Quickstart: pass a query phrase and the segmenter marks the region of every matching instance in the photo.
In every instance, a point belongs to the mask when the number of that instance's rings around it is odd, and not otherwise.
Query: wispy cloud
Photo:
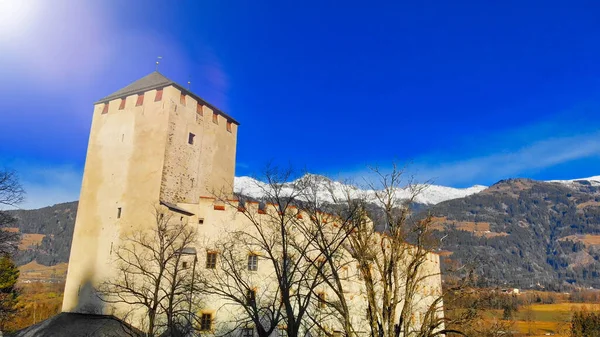
[[[48,166],[28,167],[19,166],[17,168],[22,185],[26,192],[26,200],[19,207],[25,209],[33,209],[47,206],[59,203],[78,200],[81,186],[82,176],[82,171],[72,166],[60,166],[52,167]]]
[[[600,157],[600,132],[575,136],[556,138],[536,141],[511,151],[505,150],[501,152],[459,160],[434,163],[428,160],[425,162],[417,160],[411,169],[419,179],[433,179],[437,184],[454,185],[472,184],[474,182],[494,181],[517,176],[548,168],[557,165],[580,159],[595,157]]]

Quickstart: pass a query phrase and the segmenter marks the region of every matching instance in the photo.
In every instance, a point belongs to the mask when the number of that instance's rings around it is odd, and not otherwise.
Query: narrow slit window
[[[120,103],[119,110],[123,110],[125,108],[126,98],[122,98]]]
[[[193,145],[194,143],[195,134],[191,133],[189,133],[188,138],[188,144]]]
[[[325,294],[324,292],[320,292],[317,294],[318,300],[318,307],[321,308],[325,308],[326,304],[325,299]]]
[[[232,132],[232,123],[231,121],[227,121],[226,128],[228,132]]]
[[[186,95],[182,93],[180,96],[180,103],[185,106],[186,104]]]
[[[137,98],[136,105],[136,106],[140,106],[143,105],[144,98],[144,94],[142,93],[143,94],[139,94]]]
[[[120,207],[118,207],[117,212],[117,219],[121,218],[122,212],[122,208]]]
[[[217,113],[213,113],[213,115],[212,119],[213,123],[218,124],[218,115]]]
[[[103,107],[102,114],[107,114],[108,112],[109,107],[109,103],[107,103],[109,102],[105,103]]]
[[[163,89],[158,89],[156,92],[155,98],[154,102],[161,101],[162,99],[163,93]]]
[[[203,116],[203,105],[199,103],[197,103],[197,107],[196,111],[198,115]]]
[[[256,300],[256,290],[252,289],[248,289],[247,291],[246,298],[246,304],[251,306],[255,304]]]
[[[249,254],[248,257],[248,270],[251,271],[257,271],[258,267],[258,255],[254,254]]]

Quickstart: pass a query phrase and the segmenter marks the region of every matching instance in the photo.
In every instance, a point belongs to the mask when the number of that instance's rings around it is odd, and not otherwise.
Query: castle
[[[239,122],[182,86],[168,79],[158,72],[154,72],[95,103],[77,216],[74,232],[62,310],[68,312],[118,314],[114,307],[101,301],[95,292],[96,287],[114,273],[113,253],[122,238],[135,231],[147,228],[153,224],[151,208],[160,205],[190,224],[196,226],[199,233],[206,237],[214,236],[228,226],[244,226],[244,218],[236,215],[239,209],[218,203],[212,195],[212,191],[223,191],[232,197],[235,168],[236,141]],[[423,288],[423,298],[441,293],[439,255],[429,253],[427,267],[435,276]],[[233,313],[222,309],[223,299],[214,298],[203,311],[202,319],[218,320]],[[205,248],[198,248],[198,269],[205,268],[214,253]],[[364,316],[364,304],[358,295],[350,295],[359,316]],[[425,307],[432,302],[428,300],[421,305]]]

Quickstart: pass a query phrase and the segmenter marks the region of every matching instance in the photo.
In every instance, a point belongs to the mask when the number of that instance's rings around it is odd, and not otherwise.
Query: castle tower
[[[168,79],[158,72],[154,72],[95,103],[80,197],[70,257],[62,310],[69,312],[110,313],[94,293],[100,283],[112,274],[111,256],[121,237],[136,229],[152,225],[152,210],[159,204],[176,209],[178,204],[197,204],[201,197],[223,192],[232,194],[235,166],[236,138],[239,123],[182,86]]]

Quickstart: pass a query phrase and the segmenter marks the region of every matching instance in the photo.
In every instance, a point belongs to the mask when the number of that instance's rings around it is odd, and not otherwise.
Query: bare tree
[[[296,337],[313,329],[314,325],[310,312],[314,309],[319,287],[325,284],[324,270],[327,264],[327,258],[319,248],[320,244],[315,224],[325,225],[322,217],[317,212],[319,198],[312,198],[308,191],[313,190],[317,182],[310,176],[305,176],[301,179],[293,180],[293,171],[268,166],[263,177],[265,183],[258,183],[255,187],[261,196],[260,201],[242,200],[233,202],[226,197],[220,197],[221,201],[233,207],[239,207],[239,214],[247,220],[248,227],[231,229],[227,235],[229,242],[234,242],[236,249],[232,245],[225,249],[221,257],[220,272],[216,272],[204,288],[210,292],[237,304],[246,315],[231,327],[238,327],[250,321],[261,337],[269,336],[279,325],[288,337]],[[249,275],[244,259],[249,254],[256,254],[260,261],[261,267],[268,271],[269,275],[261,275],[262,279]],[[328,246],[327,254],[332,256],[344,249],[340,242]],[[322,220],[307,221],[303,216],[312,217],[313,214]],[[276,282],[263,287],[258,282]],[[252,299],[248,300],[247,294],[252,294]]]
[[[411,208],[416,198],[427,185],[408,182],[407,188],[403,186],[403,170],[394,166],[389,174],[374,168],[374,172],[379,180],[369,185],[370,194],[361,194],[358,189],[315,176],[305,175],[302,179],[292,180],[292,171],[268,167],[263,178],[253,189],[253,194],[261,196],[258,201],[245,200],[242,190],[239,203],[222,196],[220,201],[239,208],[238,213],[247,219],[248,228],[231,228],[218,245],[223,248],[219,268],[203,286],[208,293],[227,299],[239,307],[242,314],[237,315],[231,329],[252,325],[261,337],[268,336],[279,325],[284,327],[288,336],[295,337],[302,333],[355,336],[365,332],[374,337],[440,336],[450,332],[462,334],[458,329],[446,326],[449,321],[444,315],[440,268],[435,264],[432,252],[437,249],[439,242],[433,234],[431,217],[415,218]],[[268,267],[270,274],[256,278],[248,269],[245,258],[255,252]],[[352,301],[350,293],[356,293],[356,283],[361,287],[357,294],[365,301]],[[277,279],[277,287],[262,285]],[[449,290],[461,292],[461,285]],[[248,301],[248,293],[253,293],[252,301]],[[366,303],[366,310],[356,308]],[[402,186],[404,194],[398,194]]]
[[[192,270],[185,259],[186,250],[195,245],[197,238],[197,233],[193,228],[182,221],[176,220],[171,213],[157,207],[153,215],[155,224],[149,230],[137,230],[123,240],[116,250],[115,255],[117,274],[114,279],[107,280],[100,286],[100,294],[103,301],[114,304],[123,303],[132,308],[127,314],[133,314],[138,310],[143,310],[147,325],[146,331],[148,336],[155,336],[159,333],[166,331],[171,335],[191,327],[194,316],[188,305],[193,299],[191,295],[191,289]]]
[[[16,171],[5,169],[0,169],[0,227],[6,227],[15,222],[15,218],[1,208],[5,207],[15,207],[19,204],[24,201],[25,192],[20,183]],[[0,255],[13,254],[16,250],[20,238],[18,233],[10,232],[2,230],[0,233]]]
[[[443,295],[440,288],[440,269],[431,265],[432,252],[436,250],[438,242],[433,235],[431,217],[416,219],[413,215],[412,207],[416,198],[427,186],[426,184],[414,184],[412,179],[405,179],[403,169],[394,164],[389,172],[385,172],[376,167],[371,170],[377,178],[375,182],[368,183],[368,187],[374,191],[374,197],[363,199],[360,203],[364,209],[362,216],[356,216],[352,219],[357,222],[354,226],[347,245],[349,254],[357,261],[358,269],[366,295],[368,331],[372,337],[384,337],[417,336],[421,337],[438,336],[451,332],[445,325],[446,320],[443,314]],[[358,203],[352,198],[348,198],[347,203]],[[398,191],[404,191],[403,196]]]

